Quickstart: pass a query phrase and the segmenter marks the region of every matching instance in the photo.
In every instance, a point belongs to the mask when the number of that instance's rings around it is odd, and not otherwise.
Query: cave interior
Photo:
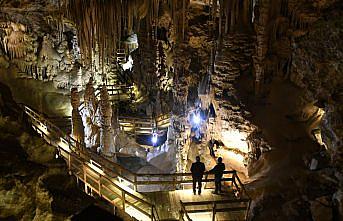
[[[245,220],[339,221],[343,219],[343,34],[343,2],[338,0],[84,0],[0,0],[0,200],[0,219],[9,220]],[[199,194],[193,194],[191,169],[198,155],[206,167]],[[216,179],[210,170],[218,164],[219,157],[223,159],[225,170],[222,179],[222,194],[213,193]]]

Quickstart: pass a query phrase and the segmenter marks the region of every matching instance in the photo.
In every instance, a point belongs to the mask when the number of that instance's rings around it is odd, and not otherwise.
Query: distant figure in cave
[[[222,163],[222,159],[220,156],[217,160],[217,165],[209,171],[209,173],[213,173],[215,176],[215,189],[214,194],[217,194],[221,192],[221,182],[223,174],[225,170],[225,165],[226,164]]]
[[[202,194],[201,193],[202,183],[202,178],[205,171],[205,167],[204,163],[200,162],[200,157],[198,156],[196,157],[196,161],[194,164],[193,162],[191,168],[193,183],[193,192],[195,196],[196,194],[196,183],[198,183],[198,195]]]
[[[215,118],[216,116],[215,109],[212,103],[211,103],[209,107],[209,117],[211,118]]]
[[[211,157],[215,157],[214,148],[213,150],[215,142],[213,139],[214,138],[211,138],[208,145],[209,146],[210,154]]]

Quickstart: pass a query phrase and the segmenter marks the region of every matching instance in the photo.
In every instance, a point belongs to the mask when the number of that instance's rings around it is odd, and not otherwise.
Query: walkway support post
[[[214,201],[213,205],[212,214],[212,221],[215,221],[216,211],[216,204]]]
[[[137,176],[135,173],[134,178],[134,191],[137,191]]]

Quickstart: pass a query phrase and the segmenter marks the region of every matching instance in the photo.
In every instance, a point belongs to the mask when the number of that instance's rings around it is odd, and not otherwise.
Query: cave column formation
[[[98,125],[97,124],[97,118],[98,102],[95,96],[95,91],[93,85],[93,79],[91,78],[87,84],[85,89],[84,96],[84,106],[82,112],[83,120],[85,127],[85,143],[87,148],[96,148],[100,145],[99,136],[100,130]]]
[[[260,95],[263,86],[265,66],[265,60],[264,60],[267,53],[268,47],[268,39],[267,30],[269,6],[270,3],[269,0],[260,0],[257,7],[259,12],[254,21],[254,26],[256,34],[256,38],[255,55],[253,56],[254,68],[255,86],[254,84],[255,89],[255,93],[257,96]]]
[[[104,155],[110,157],[115,153],[114,140],[114,134],[113,130],[111,126],[112,116],[112,109],[110,101],[108,92],[106,86],[102,86],[102,87],[100,91],[100,99],[99,103],[100,109],[99,107],[100,113],[100,144],[99,151]]]
[[[80,114],[78,109],[80,105],[80,100],[78,90],[77,88],[72,88],[71,91],[71,95],[72,115],[72,136],[75,140],[81,144],[83,144],[85,135],[84,134],[84,128],[81,115]]]

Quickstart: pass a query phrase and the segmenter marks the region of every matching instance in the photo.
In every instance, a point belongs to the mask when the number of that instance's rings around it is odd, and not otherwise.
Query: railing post
[[[215,219],[216,213],[216,204],[214,201],[213,205],[212,214],[212,221],[215,221],[216,217]]]
[[[251,200],[249,200],[248,205],[246,212],[245,219],[247,221],[249,217],[249,212],[251,204]]]
[[[137,191],[137,176],[135,173],[134,178],[134,191]]]
[[[68,153],[68,170],[70,176],[71,174],[71,155],[72,154]]]
[[[183,213],[182,207],[179,212],[179,217],[180,215],[179,220],[179,221],[183,221],[184,220],[183,217],[184,216]]]
[[[99,181],[98,186],[99,192],[99,196],[102,197],[101,190],[101,174],[99,174]]]
[[[151,207],[151,221],[154,221],[154,215],[153,208],[153,204]]]
[[[87,191],[87,179],[86,181],[87,177],[86,179],[87,174],[85,173],[87,173],[86,168],[84,164],[82,164],[83,171],[84,179],[85,193],[88,194]]]
[[[182,221],[184,220],[184,211],[185,213],[182,202],[181,200],[180,203],[181,207],[180,211],[180,215],[179,220]]]
[[[234,182],[236,178],[235,175],[235,170],[233,174],[232,175],[232,179],[231,184],[232,190],[234,186]]]
[[[71,137],[67,136],[67,140],[69,149],[70,150],[72,151],[70,138]]]
[[[125,198],[125,193],[123,189],[122,192],[122,203],[124,213],[125,211],[125,203],[126,199]]]
[[[176,178],[177,177],[173,176],[173,184],[175,191],[177,186],[176,182]]]

